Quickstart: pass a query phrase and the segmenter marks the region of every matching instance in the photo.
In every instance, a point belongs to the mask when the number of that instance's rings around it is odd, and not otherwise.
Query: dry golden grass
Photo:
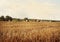
[[[14,21],[10,22],[5,22],[7,21],[3,22],[0,22],[0,42],[60,42],[60,22],[12,22]]]

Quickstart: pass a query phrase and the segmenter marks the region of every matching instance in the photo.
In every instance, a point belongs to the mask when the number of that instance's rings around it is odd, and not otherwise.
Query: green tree
[[[8,16],[7,15],[5,20],[8,21],[12,21],[12,17]]]
[[[0,19],[0,21],[5,21],[5,20],[4,16],[1,16]]]
[[[30,20],[27,18],[23,18],[25,19],[23,20],[28,22]]]

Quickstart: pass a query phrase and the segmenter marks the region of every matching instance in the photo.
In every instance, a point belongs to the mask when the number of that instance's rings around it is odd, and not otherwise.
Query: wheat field
[[[0,21],[0,42],[60,42],[60,22],[12,22],[14,21],[10,22],[4,21]]]

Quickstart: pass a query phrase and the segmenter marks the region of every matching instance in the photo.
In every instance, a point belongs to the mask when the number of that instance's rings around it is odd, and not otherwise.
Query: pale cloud
[[[14,17],[18,17],[22,18],[26,17],[31,18],[37,18],[50,19],[59,19],[60,15],[60,6],[54,3],[51,3],[47,1],[43,1],[40,3],[35,0],[4,0],[6,1],[3,0],[1,1],[0,2],[1,2],[0,5],[0,14],[3,15],[9,15]]]

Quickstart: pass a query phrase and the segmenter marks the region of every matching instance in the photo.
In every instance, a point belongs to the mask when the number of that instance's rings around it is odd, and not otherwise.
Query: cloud
[[[44,1],[40,3],[34,0],[8,0],[10,1],[5,0],[5,2],[3,1],[2,0],[0,6],[1,10],[0,8],[0,14],[3,15],[9,15],[13,17],[18,17],[22,18],[26,17],[33,18],[37,18],[50,19],[56,19],[54,18],[59,19],[60,15],[59,17],[60,13],[60,6],[54,3],[50,3],[46,1]]]

